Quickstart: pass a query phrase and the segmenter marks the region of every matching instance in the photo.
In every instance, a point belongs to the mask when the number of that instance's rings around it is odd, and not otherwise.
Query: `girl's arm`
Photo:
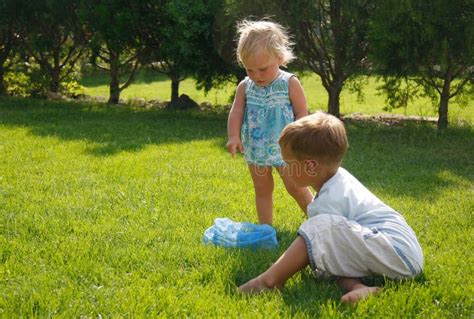
[[[244,81],[241,81],[238,86],[236,90],[236,94],[229,114],[227,126],[228,134],[228,141],[226,146],[228,151],[233,156],[236,154],[237,150],[242,153],[243,152],[243,148],[240,136],[240,133],[243,119],[245,108],[245,85]]]
[[[289,94],[290,100],[293,106],[293,110],[294,114],[296,120],[309,114],[306,99],[303,88],[299,80],[293,75],[289,80]]]

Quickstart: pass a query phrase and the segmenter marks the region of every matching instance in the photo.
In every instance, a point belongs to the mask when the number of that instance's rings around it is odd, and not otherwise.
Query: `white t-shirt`
[[[334,176],[329,179],[322,187],[308,207],[308,218],[321,214],[328,214],[339,215],[356,222],[365,227],[376,230],[384,234],[388,237],[395,248],[401,250],[405,255],[417,260],[423,255],[415,233],[400,214],[380,200],[345,169],[341,167]]]

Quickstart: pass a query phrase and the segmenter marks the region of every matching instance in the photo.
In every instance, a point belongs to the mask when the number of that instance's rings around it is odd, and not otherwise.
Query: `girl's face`
[[[256,53],[249,55],[244,64],[247,74],[251,80],[253,80],[257,85],[261,87],[265,86],[269,84],[277,78],[279,72],[279,68],[282,62],[282,59],[266,53],[261,51],[257,51]]]

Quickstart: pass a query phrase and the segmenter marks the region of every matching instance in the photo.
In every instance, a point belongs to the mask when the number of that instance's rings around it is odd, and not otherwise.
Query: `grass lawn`
[[[391,127],[365,123],[348,124],[350,150],[343,166],[347,168],[377,195],[404,215],[419,237],[426,259],[425,271],[422,277],[408,282],[385,282],[382,292],[352,307],[339,304],[341,293],[334,282],[314,279],[309,271],[303,271],[290,280],[283,290],[255,296],[243,296],[235,292],[235,287],[265,270],[293,240],[304,218],[277,178],[275,201],[275,224],[280,244],[277,250],[261,251],[223,249],[201,244],[202,235],[216,217],[228,217],[241,221],[256,221],[251,181],[242,157],[233,160],[225,151],[226,133],[226,115],[191,112],[175,112],[36,100],[0,98],[0,317],[185,317],[231,317],[362,318],[405,317],[444,318],[473,317],[473,299],[474,130],[473,126],[453,127],[440,133],[430,125],[410,125]]]
[[[438,116],[437,109],[433,107],[430,100],[425,98],[418,98],[406,108],[396,109],[390,112],[383,110],[385,104],[385,98],[378,93],[377,88],[380,84],[376,82],[376,78],[370,78],[363,91],[364,95],[364,101],[358,101],[357,94],[351,92],[347,89],[343,90],[340,100],[342,114],[361,113],[372,115],[381,114],[395,114],[425,116]],[[126,99],[137,98],[169,100],[171,93],[171,83],[167,77],[149,69],[138,72],[134,83],[122,92],[121,97]],[[192,79],[185,79],[180,86],[180,94],[186,94],[199,103],[207,101],[215,105],[230,104],[229,99],[235,91],[235,85],[230,83],[219,89],[213,89],[206,95],[201,91],[196,90],[195,83]],[[300,78],[303,85],[309,106],[312,111],[319,110],[327,110],[327,94],[321,83],[320,79],[315,75],[308,75]],[[80,83],[86,88],[85,93],[89,95],[109,98],[109,77],[103,73],[98,74],[85,76]],[[474,98],[470,98],[467,107],[461,107],[452,100],[449,106],[449,119],[452,124],[461,120],[474,123]]]

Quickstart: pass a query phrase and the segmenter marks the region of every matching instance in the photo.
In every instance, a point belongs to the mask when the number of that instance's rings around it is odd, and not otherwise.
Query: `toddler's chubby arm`
[[[236,94],[229,114],[227,126],[228,134],[228,141],[226,145],[228,152],[234,157],[237,151],[243,153],[243,146],[241,140],[240,133],[244,114],[245,108],[245,85],[244,81],[241,81],[238,86],[236,90]]]
[[[293,106],[293,110],[296,121],[297,120],[309,114],[308,112],[307,103],[303,88],[300,82],[297,77],[293,76],[289,80],[289,94],[290,100]]]

